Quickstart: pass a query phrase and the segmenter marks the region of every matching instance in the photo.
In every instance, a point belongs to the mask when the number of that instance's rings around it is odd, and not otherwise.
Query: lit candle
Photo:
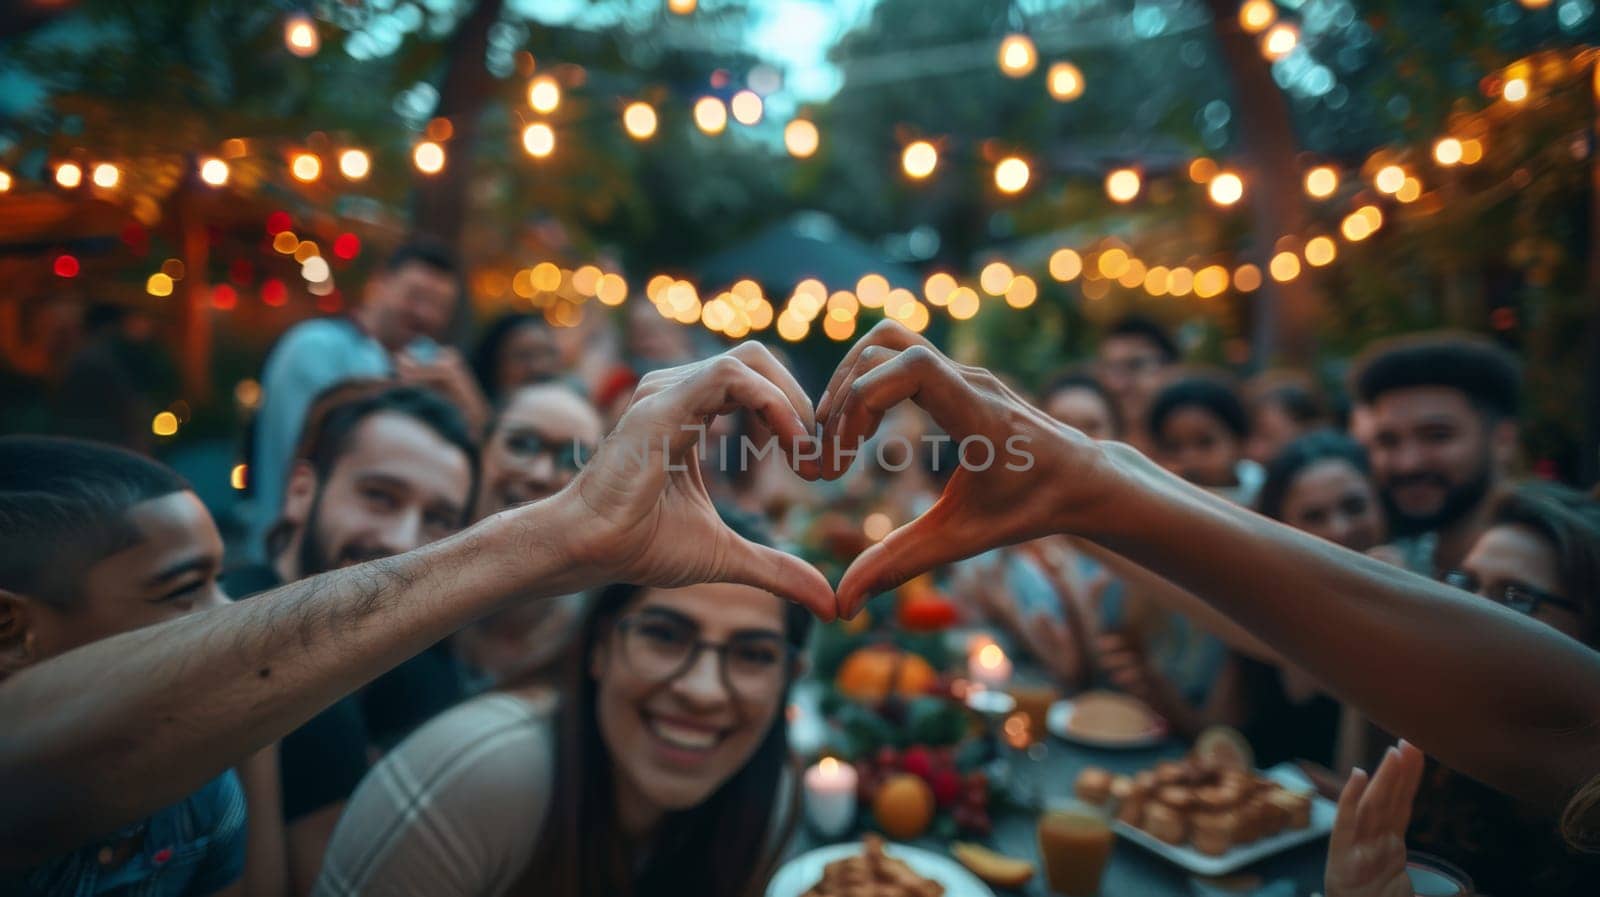
[[[854,822],[858,773],[853,766],[831,757],[823,757],[819,762],[806,770],[803,780],[806,817],[823,837],[836,838],[844,834]]]
[[[990,643],[983,646],[970,657],[969,664],[969,674],[974,681],[990,688],[1004,686],[1009,680],[1014,672],[1012,663],[997,644]]]

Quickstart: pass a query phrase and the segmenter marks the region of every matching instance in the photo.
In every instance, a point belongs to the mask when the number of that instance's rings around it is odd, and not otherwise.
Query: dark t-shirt
[[[379,677],[360,692],[342,698],[281,740],[279,750],[284,818],[289,823],[329,805],[347,800],[369,768],[370,748],[388,749],[424,722],[461,700],[466,694],[463,671],[442,642]],[[268,565],[248,565],[231,571],[222,579],[225,591],[238,599],[282,585],[276,572]]]
[[[1265,769],[1283,762],[1304,759],[1329,767],[1333,766],[1341,709],[1336,700],[1320,694],[1302,702],[1293,701],[1285,691],[1279,669],[1248,657],[1237,656],[1233,659],[1238,666],[1239,684],[1249,716],[1242,728],[1242,732],[1253,749],[1258,767]]]

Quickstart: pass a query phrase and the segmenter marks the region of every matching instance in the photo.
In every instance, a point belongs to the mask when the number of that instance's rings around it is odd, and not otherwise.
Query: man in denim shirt
[[[0,522],[7,545],[0,562],[0,680],[53,656],[122,632],[162,624],[194,611],[227,602],[216,581],[223,545],[207,511],[180,476],[145,458],[98,444],[57,439],[10,439],[0,450]],[[245,861],[247,833],[245,796],[238,773],[228,770],[179,802],[118,831],[111,832],[24,871],[0,878],[0,893],[54,897],[207,895],[223,892],[240,879]]]

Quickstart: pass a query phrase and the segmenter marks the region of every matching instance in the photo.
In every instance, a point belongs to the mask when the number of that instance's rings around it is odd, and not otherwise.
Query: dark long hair
[[[643,587],[619,583],[603,589],[593,601],[563,659],[559,708],[556,712],[553,795],[538,844],[514,894],[580,897],[695,894],[705,897],[741,897],[761,894],[779,858],[767,845],[786,841],[797,821],[799,776],[793,774],[786,719],[787,684],[775,719],[750,759],[705,801],[689,809],[668,813],[660,822],[645,865],[636,869],[616,817],[612,759],[600,730],[597,715],[598,685],[590,674],[593,652],[632,602],[645,592]],[[803,608],[789,603],[785,610],[785,639],[798,650],[804,646],[812,618]],[[773,824],[773,807],[788,768],[790,789],[785,817]],[[745,537],[762,542],[746,525],[734,525]]]
[[[1371,479],[1370,466],[1364,449],[1352,438],[1333,430],[1321,430],[1297,438],[1290,442],[1265,466],[1265,476],[1257,496],[1257,510],[1265,516],[1278,521],[1283,521],[1283,503],[1294,484],[1307,469],[1323,461],[1335,460],[1344,462],[1364,477]]]

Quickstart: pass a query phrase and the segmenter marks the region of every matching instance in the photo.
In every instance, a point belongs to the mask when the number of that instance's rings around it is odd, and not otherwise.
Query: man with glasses
[[[1179,359],[1178,348],[1166,331],[1156,322],[1140,316],[1127,316],[1111,326],[1101,339],[1096,353],[1095,374],[1116,402],[1124,427],[1123,440],[1148,454],[1150,443],[1146,418],[1149,404],[1164,383],[1166,376]]]

